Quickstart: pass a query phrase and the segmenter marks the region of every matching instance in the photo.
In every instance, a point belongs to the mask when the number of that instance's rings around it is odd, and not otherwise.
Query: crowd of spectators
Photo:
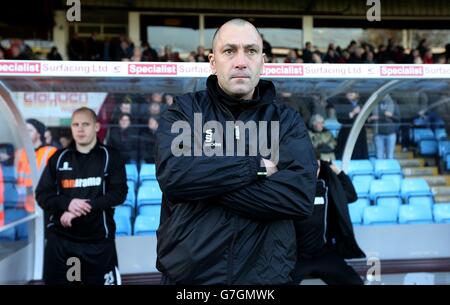
[[[417,64],[431,64],[435,63],[442,64],[450,63],[450,43],[446,44],[444,52],[433,54],[431,47],[426,39],[422,39],[415,48],[408,51],[402,46],[395,43],[393,39],[388,39],[386,44],[375,46],[369,43],[352,40],[345,48],[332,43],[328,45],[327,49],[322,51],[308,41],[303,48],[297,48],[289,49],[285,57],[272,53],[272,46],[263,38],[263,45],[266,56],[266,62],[303,63],[394,63]],[[199,45],[196,51],[192,51],[183,57],[169,45],[165,46],[159,53],[149,42],[145,41],[140,46],[136,46],[129,38],[123,35],[107,40],[99,40],[94,32],[89,38],[81,38],[75,33],[68,44],[68,60],[119,61],[176,62],[186,61],[191,62],[208,62],[207,56],[210,51]],[[8,49],[0,45],[0,59],[24,60],[43,59],[41,55],[33,53],[32,48],[19,39],[12,39]],[[63,58],[55,46],[44,57],[49,60],[62,60]]]

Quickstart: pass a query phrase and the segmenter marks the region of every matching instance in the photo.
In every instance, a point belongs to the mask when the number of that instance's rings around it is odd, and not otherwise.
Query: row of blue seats
[[[145,235],[154,235],[159,225],[161,205],[146,205],[140,210],[140,214],[136,216],[134,220],[134,224],[131,223],[133,218],[128,209],[124,208],[123,206],[119,206],[115,208],[114,218],[116,225],[116,236],[127,236],[134,235],[138,236]]]
[[[371,175],[378,178],[382,177],[384,175],[402,175],[402,170],[399,161],[395,159],[373,159],[369,160],[351,160],[348,167],[347,174],[352,177],[359,175]],[[336,160],[332,162],[341,169],[342,167],[342,161]]]
[[[23,223],[19,225],[8,229],[4,231],[0,232],[0,242],[5,241],[11,241],[24,240],[28,238],[28,223]],[[23,209],[5,208],[5,224],[8,224],[25,217],[29,214]]]
[[[136,164],[126,164],[125,169],[126,169],[127,181],[131,181],[132,182],[137,186],[141,184],[145,181],[155,181],[156,179],[156,169],[155,164],[146,163],[142,164],[141,164],[139,172]]]
[[[427,198],[433,198],[433,194],[426,180],[422,178],[403,178],[398,175],[385,175],[380,179],[374,179],[374,177],[369,175],[360,175],[354,177],[352,181],[358,196],[358,198],[367,198],[376,203],[377,200],[384,197],[395,197],[407,203],[414,197]]]
[[[439,128],[434,131],[428,128],[416,128],[412,130],[413,135],[412,138],[413,142],[417,145],[418,149],[420,155],[428,156],[432,156],[440,154],[443,148],[445,148],[447,140],[447,135],[445,129]]]
[[[376,206],[369,205],[369,201],[366,199],[358,199],[358,201],[349,205],[349,211],[351,220],[354,225],[362,225],[399,224],[440,223],[450,223],[450,203],[443,203],[435,204],[431,206],[420,201],[415,201],[408,204],[399,204],[395,201],[391,202],[390,200],[383,201],[379,201]]]

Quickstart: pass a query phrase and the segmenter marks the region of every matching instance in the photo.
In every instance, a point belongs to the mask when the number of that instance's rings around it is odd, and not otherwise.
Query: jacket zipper
[[[228,261],[227,280],[227,284],[230,285],[232,284],[233,269],[234,261],[234,246],[236,241],[238,228],[237,221],[239,220],[235,217],[233,217],[233,234],[229,249]]]

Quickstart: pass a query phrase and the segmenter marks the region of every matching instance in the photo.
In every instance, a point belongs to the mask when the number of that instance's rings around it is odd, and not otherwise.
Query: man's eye
[[[232,54],[233,51],[231,49],[227,49],[223,52],[228,55]]]
[[[250,53],[248,54],[255,54],[258,52],[254,49],[250,49],[248,52]]]

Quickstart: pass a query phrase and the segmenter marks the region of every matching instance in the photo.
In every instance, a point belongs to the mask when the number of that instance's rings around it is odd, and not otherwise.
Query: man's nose
[[[235,68],[239,69],[243,69],[247,68],[248,62],[247,56],[243,50],[239,50],[235,58],[235,64],[234,62]]]

